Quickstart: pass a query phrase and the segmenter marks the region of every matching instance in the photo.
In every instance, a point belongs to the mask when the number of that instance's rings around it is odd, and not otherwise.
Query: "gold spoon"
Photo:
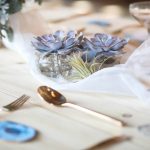
[[[126,123],[122,121],[112,117],[105,115],[101,113],[98,113],[94,111],[90,110],[86,108],[84,108],[80,106],[70,103],[67,102],[65,97],[62,94],[55,90],[49,87],[45,86],[41,86],[38,88],[38,92],[39,94],[42,98],[44,100],[48,103],[51,104],[51,103],[57,106],[65,106],[73,108],[77,110],[79,110],[87,113],[88,114],[95,116],[101,119],[112,123],[118,126],[125,126],[126,124]]]

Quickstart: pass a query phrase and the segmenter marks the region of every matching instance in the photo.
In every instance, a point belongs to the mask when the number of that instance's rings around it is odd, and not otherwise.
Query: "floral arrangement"
[[[6,31],[7,34],[9,39],[11,40],[13,36],[13,31],[11,27],[9,25],[9,15],[12,14],[13,14],[21,10],[23,6],[23,4],[27,1],[25,0],[0,0],[0,38],[4,37],[3,30]],[[40,4],[42,0],[35,0],[35,2],[38,2]]]
[[[106,34],[97,33],[91,38],[90,39],[84,36],[83,33],[79,33],[76,31],[70,31],[65,33],[65,32],[61,30],[57,31],[53,34],[45,35],[36,37],[34,41],[32,41],[32,44],[39,53],[39,64],[41,71],[42,72],[46,75],[55,78],[59,78],[57,77],[61,76],[68,79],[71,77],[71,79],[82,79],[89,76],[90,75],[99,70],[106,64],[111,64],[115,61],[116,57],[120,56],[124,52],[122,50],[125,45],[129,42],[125,39],[124,39]]]

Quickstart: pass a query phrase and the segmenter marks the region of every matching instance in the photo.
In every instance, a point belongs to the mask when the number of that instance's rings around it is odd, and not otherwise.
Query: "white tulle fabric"
[[[39,35],[50,32],[48,26],[37,11],[30,11],[30,12],[22,13],[17,14],[11,17],[11,24],[14,30],[14,38],[13,42],[10,42],[6,39],[3,40],[4,43],[8,48],[13,49],[21,53],[26,59],[29,64],[29,68],[30,68],[32,73],[35,77],[37,79],[43,84],[47,85],[55,89],[60,90],[82,91],[91,92],[99,92],[106,93],[123,95],[132,96],[137,96],[139,100],[150,104],[150,46],[150,39],[144,42],[140,47],[135,50],[131,56],[130,56],[125,64],[101,70],[86,78],[76,83],[71,83],[61,80],[55,80],[47,77],[42,74],[39,70],[34,52],[35,51],[31,44],[31,41],[34,36]]]

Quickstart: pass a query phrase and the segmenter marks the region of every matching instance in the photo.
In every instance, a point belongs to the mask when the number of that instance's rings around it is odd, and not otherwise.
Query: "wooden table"
[[[96,111],[104,113],[125,121],[131,126],[129,127],[121,128],[108,123],[97,118],[78,111],[70,108],[62,108],[56,107],[52,105],[47,105],[41,101],[36,92],[37,88],[41,83],[34,79],[30,73],[29,67],[18,53],[11,51],[7,49],[1,48],[0,53],[0,107],[12,101],[16,98],[23,94],[27,94],[31,96],[31,98],[20,110],[8,113],[4,112],[0,114],[1,121],[6,120],[10,120],[26,124],[33,127],[39,131],[38,137],[34,140],[30,142],[24,143],[11,143],[0,141],[0,149],[3,150],[32,150],[36,149],[43,150],[70,150],[85,149],[106,139],[113,136],[123,134],[131,136],[133,140],[119,143],[110,147],[104,148],[110,150],[122,150],[126,149],[135,150],[150,150],[150,145],[149,141],[150,139],[150,135],[146,136],[143,132],[139,132],[138,127],[145,124],[150,124],[150,112],[149,107],[144,105],[140,101],[133,97],[129,97],[109,95],[98,93],[72,93],[65,91],[60,91],[67,97],[68,101],[73,102],[79,105],[87,107]],[[122,114],[131,114],[132,116],[128,118]]]
[[[111,95],[100,93],[78,93],[66,91],[59,91],[64,94],[68,101],[79,105],[117,118],[123,120],[131,126],[122,128],[111,124],[107,122],[79,111],[68,108],[56,107],[45,103],[37,96],[37,87],[43,85],[31,75],[29,67],[23,58],[16,52],[4,48],[0,48],[0,106],[6,105],[6,104],[11,102],[15,99],[23,94],[27,94],[31,96],[31,99],[20,109],[16,111],[8,113],[6,112],[1,112],[0,117],[1,121],[6,120],[10,120],[25,124],[35,128],[39,131],[37,138],[30,142],[24,143],[9,143],[4,141],[0,141],[0,150],[33,150],[37,149],[42,150],[77,150],[86,149],[108,138],[118,135],[124,134],[132,137],[133,138],[129,141],[122,142],[112,146],[103,148],[109,150],[150,150],[150,132],[148,136],[138,130],[140,125],[150,124],[150,111],[149,106],[145,106],[144,104],[134,97],[120,96]],[[123,28],[124,26],[129,25],[131,20],[127,23],[119,20],[116,18],[111,18],[110,14],[104,15],[100,13],[95,14],[91,14],[88,16],[75,18],[59,23],[52,22],[53,18],[57,20],[56,16],[60,17],[60,16],[64,17],[64,14],[58,12],[58,8],[57,10],[54,4],[50,10],[49,5],[46,4],[47,10],[44,9],[43,15],[45,19],[53,29],[57,29],[61,26],[71,27],[77,29],[81,29],[86,26],[86,32],[91,33],[100,32],[113,33]],[[111,28],[101,28],[97,26],[86,24],[91,19],[97,19],[101,16],[102,19],[113,21]],[[74,10],[70,8],[64,10],[70,18],[71,13],[67,13]],[[51,10],[51,14],[46,17],[45,13]],[[131,51],[133,48],[131,45],[130,47]],[[100,147],[96,149],[101,149]]]

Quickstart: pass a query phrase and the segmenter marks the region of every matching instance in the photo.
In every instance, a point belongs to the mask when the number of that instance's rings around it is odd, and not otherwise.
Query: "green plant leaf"
[[[12,0],[10,1],[9,2],[9,8],[8,12],[9,10],[9,14],[12,14],[17,12],[21,10],[22,8],[22,4],[26,1],[22,0]]]
[[[42,0],[35,0],[36,3],[37,1],[40,5],[42,2]]]
[[[11,27],[8,27],[6,30],[7,36],[10,41],[13,41],[13,31]]]

